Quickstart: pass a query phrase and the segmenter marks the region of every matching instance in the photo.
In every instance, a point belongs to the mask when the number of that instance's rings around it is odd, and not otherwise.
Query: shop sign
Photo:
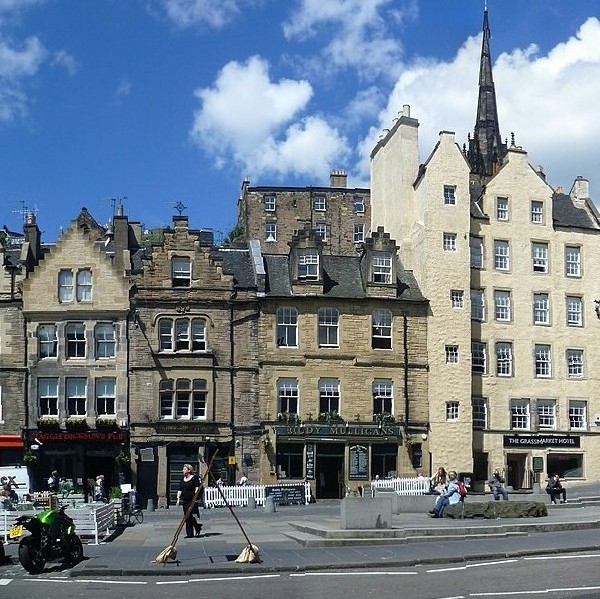
[[[350,437],[354,436],[369,437],[375,438],[379,437],[400,436],[400,427],[396,426],[360,425],[345,424],[337,425],[305,424],[300,426],[275,426],[274,428],[276,435],[310,437],[334,436],[341,437]]]
[[[503,446],[506,448],[512,448],[517,447],[521,448],[534,447],[549,447],[572,448],[580,448],[580,436],[553,435],[545,436],[519,435],[504,435]]]
[[[117,442],[122,443],[126,441],[126,433],[122,431],[54,431],[38,431],[34,433],[30,433],[30,441],[38,440],[44,442],[70,442],[74,441],[93,442]]]
[[[310,480],[314,480],[315,476],[315,443],[306,443],[306,478]]]
[[[349,448],[349,479],[354,480],[368,480],[369,460],[368,447],[361,445],[351,445]]]

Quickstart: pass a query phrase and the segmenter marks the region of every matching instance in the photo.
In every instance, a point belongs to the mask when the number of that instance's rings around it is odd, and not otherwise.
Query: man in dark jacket
[[[558,497],[561,497],[560,503],[567,503],[566,494],[566,489],[563,488],[558,474],[554,474],[548,481],[546,491],[550,496],[552,503],[556,505]]]
[[[500,473],[499,469],[495,469],[488,479],[488,485],[493,494],[495,500],[499,500],[501,495],[504,500],[508,500],[508,493],[504,485],[505,480]]]

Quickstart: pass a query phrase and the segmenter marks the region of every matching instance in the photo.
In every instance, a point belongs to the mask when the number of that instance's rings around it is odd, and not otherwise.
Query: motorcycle
[[[48,509],[34,516],[24,515],[17,518],[15,526],[11,527],[9,534],[10,539],[20,538],[24,529],[31,533],[20,540],[18,552],[19,561],[26,571],[32,574],[38,574],[43,572],[46,562],[56,560],[61,560],[71,566],[76,564],[83,559],[83,548],[81,540],[75,531],[75,525],[73,519],[65,513],[65,506],[58,509]]]

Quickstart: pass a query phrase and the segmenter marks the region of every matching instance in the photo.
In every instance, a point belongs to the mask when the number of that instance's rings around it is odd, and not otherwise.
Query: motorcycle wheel
[[[71,539],[70,544],[70,548],[69,553],[66,557],[67,561],[70,565],[75,565],[80,562],[83,558],[83,548],[82,543],[79,537],[75,534]]]
[[[41,548],[29,538],[27,538],[20,541],[18,553],[19,561],[25,570],[31,574],[39,574],[43,572],[45,564],[45,560]]]

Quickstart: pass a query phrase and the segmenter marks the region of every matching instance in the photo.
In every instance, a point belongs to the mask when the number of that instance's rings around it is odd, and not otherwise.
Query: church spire
[[[492,64],[490,52],[490,31],[488,19],[487,2],[484,11],[482,48],[481,53],[479,79],[479,90],[477,114],[473,137],[469,138],[468,149],[468,158],[472,173],[484,176],[491,176],[496,173],[507,151],[506,145],[501,141],[497,111],[495,88],[492,73]]]

